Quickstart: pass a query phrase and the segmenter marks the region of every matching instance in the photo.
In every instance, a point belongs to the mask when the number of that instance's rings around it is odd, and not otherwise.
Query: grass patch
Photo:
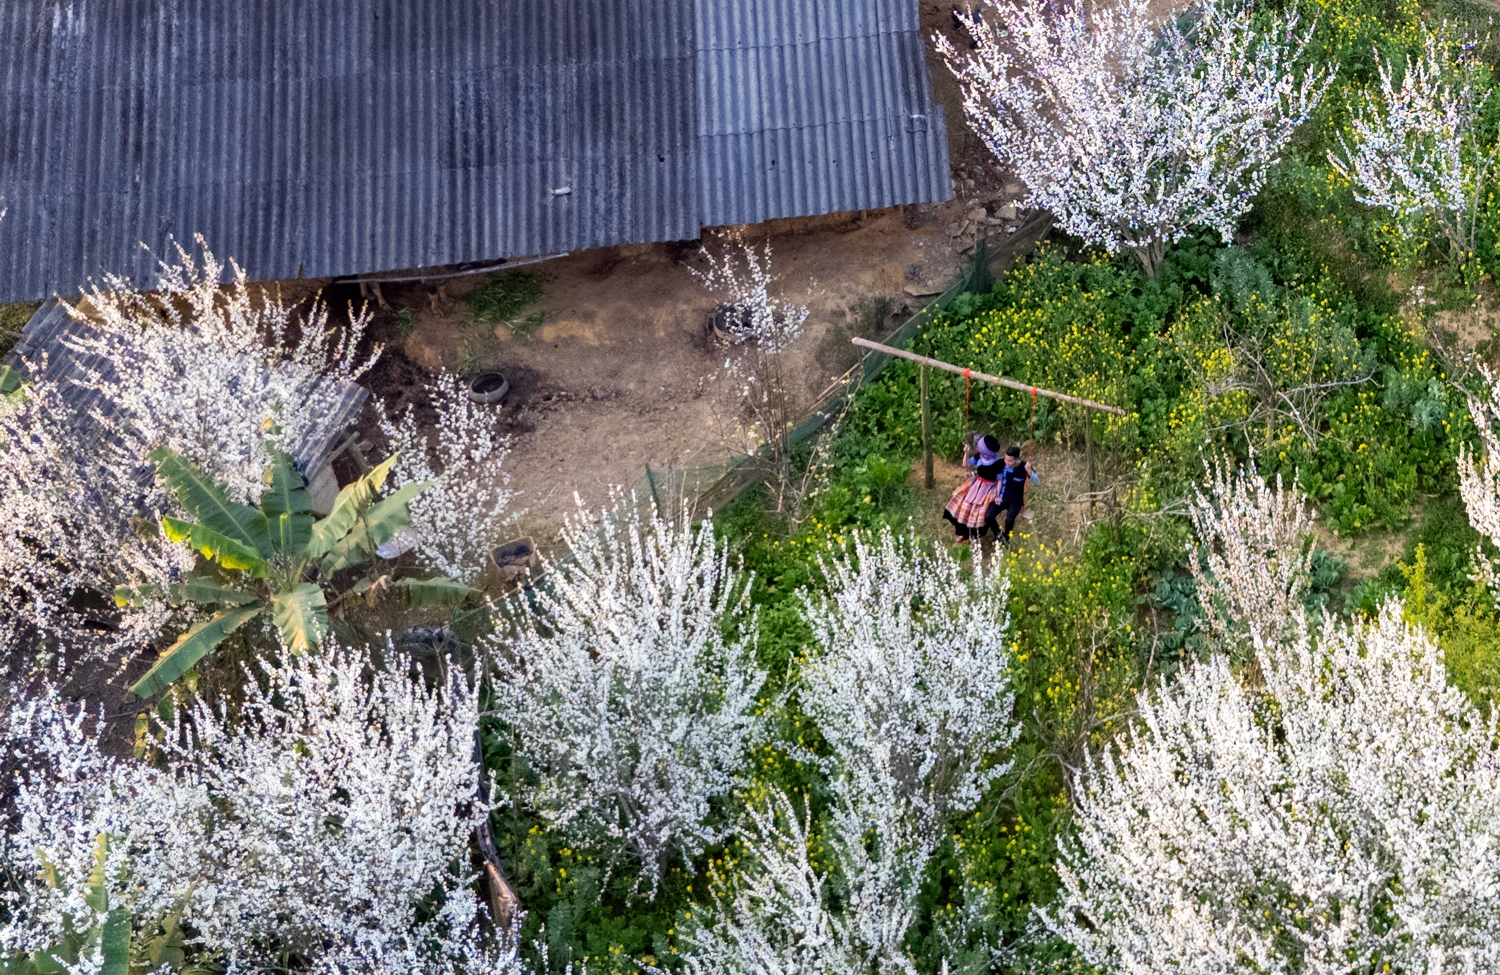
[[[20,339],[22,329],[43,302],[19,302],[0,305],[0,356],[8,355]]]
[[[512,271],[489,279],[463,297],[476,322],[492,325],[506,325],[514,330],[513,323],[521,312],[541,299],[544,290],[541,275],[520,271]]]

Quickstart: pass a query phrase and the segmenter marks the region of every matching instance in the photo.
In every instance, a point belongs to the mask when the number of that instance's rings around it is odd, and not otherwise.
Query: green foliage
[[[202,556],[197,572],[168,587],[165,596],[173,607],[220,607],[208,618],[195,621],[129,690],[142,698],[163,692],[245,624],[268,613],[278,629],[283,646],[294,654],[318,647],[329,630],[329,607],[350,595],[371,593],[377,576],[370,574],[339,591],[335,577],[344,570],[376,562],[377,548],[410,523],[409,500],[427,486],[425,482],[407,485],[382,499],[379,493],[396,459],[392,457],[340,491],[328,516],[316,520],[305,483],[289,456],[276,452],[258,508],[230,501],[224,488],[177,454],[160,449],[151,455],[160,476],[173,490],[179,503],[197,520],[163,519],[162,530],[170,540],[187,544]],[[475,591],[449,578],[397,581],[413,605],[458,605]],[[123,586],[113,594],[118,605],[134,604],[156,593]]]
[[[504,326],[514,335],[526,337],[545,320],[545,314],[539,312],[523,316],[521,312],[538,302],[543,294],[543,277],[538,274],[517,270],[492,277],[464,296],[474,322],[481,325]],[[492,329],[472,330],[461,339],[461,355],[464,365],[460,372],[471,371],[498,348]]]
[[[40,306],[42,302],[19,302],[0,305],[0,356],[9,354],[20,338],[25,325]],[[8,392],[0,381],[0,393]]]
[[[499,274],[489,279],[472,290],[463,298],[477,320],[489,324],[506,324],[524,309],[540,300],[543,294],[543,278],[537,274],[518,270]]]

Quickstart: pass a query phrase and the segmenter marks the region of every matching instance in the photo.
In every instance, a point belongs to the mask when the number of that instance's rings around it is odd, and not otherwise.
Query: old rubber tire
[[[500,403],[509,392],[510,384],[507,378],[496,372],[485,372],[477,375],[469,381],[467,389],[468,398],[474,403],[488,405]]]
[[[715,338],[725,344],[732,345],[741,343],[746,339],[748,330],[747,315],[733,303],[722,303],[715,308],[711,315],[711,330]]]

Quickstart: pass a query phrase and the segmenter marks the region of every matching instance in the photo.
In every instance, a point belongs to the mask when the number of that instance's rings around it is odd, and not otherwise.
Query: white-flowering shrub
[[[1048,0],[999,0],[984,7],[984,19],[965,18],[977,47],[962,53],[940,34],[934,39],[961,86],[966,120],[985,145],[1028,186],[1032,204],[1050,210],[1065,230],[1112,252],[1133,250],[1153,277],[1168,243],[1181,239],[1194,225],[1213,229],[1228,239],[1294,131],[1308,117],[1327,88],[1328,75],[1315,72],[1298,79],[1294,70],[1310,36],[1293,15],[1260,30],[1249,9],[1200,0],[1176,18],[1160,19],[1146,0],[1126,0],[1118,4],[1053,3]]]
[[[738,395],[732,422],[722,424],[729,449],[747,455],[775,496],[777,513],[788,513],[796,520],[800,519],[804,503],[823,469],[817,457],[805,466],[794,467],[792,434],[806,414],[806,397],[785,353],[801,334],[810,310],[772,293],[774,281],[769,241],[758,250],[738,234],[729,234],[718,252],[706,248],[707,271],[690,269],[705,287],[719,295],[728,307],[729,337],[734,346],[726,356],[723,376]]]
[[[30,700],[9,699],[0,732],[5,764],[16,776],[3,787],[15,797],[0,822],[0,959],[47,950],[61,944],[67,934],[100,927],[114,908],[128,910],[136,920],[160,918],[182,904],[190,891],[183,878],[195,877],[212,855],[205,826],[212,811],[209,793],[190,771],[176,778],[138,763],[117,761],[101,754],[95,737],[104,727],[82,707],[69,706],[51,691]],[[85,957],[81,972],[101,961],[96,950]],[[97,899],[96,883],[107,896],[102,903]]]
[[[346,384],[359,378],[380,352],[362,359],[357,351],[368,315],[354,312],[347,330],[331,329],[326,305],[316,301],[304,312],[250,283],[237,264],[221,265],[199,237],[201,262],[178,244],[177,263],[162,262],[155,292],[139,291],[123,278],[107,275],[74,311],[98,327],[92,336],[78,340],[76,354],[102,357],[112,365],[94,371],[92,383],[121,413],[113,426],[120,439],[121,463],[138,464],[154,447],[169,447],[227,486],[232,499],[246,504],[259,497],[272,448],[289,451],[334,409]]]
[[[511,641],[497,653],[496,707],[515,735],[517,750],[538,774],[540,783],[525,796],[549,821],[579,842],[620,849],[640,860],[640,880],[653,894],[669,856],[691,857],[725,834],[709,821],[710,799],[728,794],[763,723],[755,712],[764,674],[755,665],[747,581],[729,566],[727,547],[717,542],[709,520],[695,530],[686,521],[635,515],[622,524],[574,517],[562,532],[571,560],[552,565],[543,584],[529,597]]]
[[[1408,57],[1398,80],[1397,66],[1377,52],[1378,89],[1357,102],[1351,115],[1352,143],[1341,135],[1339,151],[1329,151],[1330,164],[1353,185],[1356,200],[1370,206],[1383,208],[1408,225],[1421,218],[1432,218],[1458,255],[1471,255],[1485,187],[1495,158],[1495,147],[1481,145],[1475,127],[1490,90],[1477,84],[1478,61],[1469,42],[1456,52],[1444,29],[1427,32],[1421,53]]]
[[[798,693],[829,747],[835,792],[856,808],[868,811],[893,805],[926,830],[939,829],[950,815],[976,806],[986,785],[1011,767],[1002,757],[1018,733],[1009,686],[1007,580],[999,570],[976,560],[972,578],[965,579],[958,563],[940,547],[919,554],[884,530],[877,540],[856,536],[850,556],[823,564],[830,591],[826,599],[804,595],[806,618],[817,642],[802,670]]]
[[[174,614],[163,599],[149,598],[116,612],[95,614],[74,604],[73,596],[89,590],[106,595],[118,586],[160,585],[193,568],[194,552],[140,526],[153,525],[165,509],[166,498],[142,487],[133,476],[133,465],[123,465],[106,448],[80,449],[73,413],[56,385],[41,381],[0,400],[0,588],[6,608],[0,615],[0,647],[9,655],[36,652],[54,659],[61,640],[77,655],[94,657],[145,643],[173,622]],[[94,615],[114,631],[88,624]]]
[[[1461,445],[1457,463],[1460,491],[1471,525],[1494,544],[1500,547],[1500,436],[1495,427],[1500,421],[1500,380],[1487,369],[1481,367],[1487,385],[1482,396],[1470,395],[1468,399],[1469,413],[1481,438],[1482,450],[1476,458],[1467,445]],[[1496,590],[1497,574],[1491,560],[1483,551],[1477,549],[1474,555],[1476,569],[1492,590]]]
[[[1062,851],[1060,900],[1045,916],[1050,926],[1102,970],[1138,975],[1264,972],[1334,973],[1369,972],[1480,973],[1500,970],[1500,767],[1495,729],[1448,683],[1441,652],[1427,636],[1402,622],[1400,606],[1391,603],[1370,624],[1334,624],[1261,649],[1262,688],[1249,688],[1222,656],[1188,669],[1174,685],[1140,697],[1140,726],[1122,746],[1091,761],[1077,782],[1076,839]]]
[[[468,841],[482,810],[475,797],[480,773],[473,747],[478,718],[475,688],[461,677],[429,692],[398,657],[389,671],[372,670],[361,653],[328,647],[267,668],[231,717],[221,704],[200,703],[169,732],[161,768],[104,758],[84,731],[82,715],[47,698],[13,710],[10,741],[27,742],[37,755],[20,778],[16,813],[5,824],[3,868],[9,883],[0,948],[24,951],[52,943],[66,925],[85,926],[99,913],[82,899],[101,835],[106,837],[109,906],[129,908],[137,935],[149,934],[162,915],[179,907],[196,936],[191,946],[237,971],[283,971],[289,953],[319,972],[471,972],[503,969],[514,960],[513,945],[488,949],[480,939]]]
[[[798,337],[810,311],[772,293],[775,277],[771,270],[771,248],[768,240],[759,250],[738,235],[730,235],[718,252],[706,248],[704,256],[709,268],[704,271],[689,269],[707,289],[720,295],[731,310],[731,337],[738,342],[755,342],[769,355],[783,351]]]
[[[751,825],[744,835],[747,857],[735,888],[685,934],[684,966],[691,975],[915,975],[918,970],[902,944],[916,912],[917,896],[934,837],[915,830],[888,805],[872,818],[841,803],[832,811],[826,845],[832,863],[822,871],[811,864],[808,820],[783,793],[773,792],[766,806],[750,808]]]
[[[504,526],[514,517],[508,510],[513,494],[508,488],[509,476],[501,467],[508,452],[508,438],[496,432],[496,409],[470,401],[459,378],[444,372],[428,390],[436,416],[431,434],[422,427],[412,407],[393,418],[380,409],[380,423],[397,459],[391,491],[419,481],[432,484],[409,504],[418,558],[436,572],[469,585],[477,579]]]
[[[1207,491],[1197,491],[1190,511],[1200,545],[1189,548],[1189,561],[1197,589],[1205,631],[1224,648],[1246,638],[1252,647],[1280,638],[1297,625],[1311,578],[1311,538],[1314,514],[1305,497],[1295,486],[1284,488],[1279,477],[1274,488],[1263,480],[1252,463],[1250,469],[1232,473],[1227,462],[1210,467]]]
[[[153,596],[98,621],[118,632],[82,628],[85,615],[68,607],[82,590],[106,597],[118,586],[160,591],[193,565],[193,552],[167,542],[156,529],[163,514],[175,513],[170,498],[153,484],[145,456],[155,447],[171,447],[228,488],[234,500],[254,502],[262,492],[271,446],[290,447],[324,418],[342,392],[370,363],[355,354],[366,317],[357,314],[345,332],[330,328],[326,306],[316,302],[305,313],[250,285],[238,266],[223,267],[205,248],[201,263],[179,247],[177,264],[163,264],[157,293],[141,292],[119,277],[106,277],[74,311],[87,317],[91,327],[70,352],[92,366],[75,379],[92,387],[115,409],[95,418],[76,416],[65,389],[41,375],[0,404],[0,579],[15,612],[4,614],[2,639],[27,648],[66,638],[76,654],[91,655],[143,645],[175,621],[167,605]]]

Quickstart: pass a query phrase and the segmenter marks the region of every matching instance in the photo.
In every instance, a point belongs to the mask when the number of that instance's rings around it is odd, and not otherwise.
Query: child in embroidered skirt
[[[1000,443],[995,437],[987,435],[976,440],[972,453],[966,443],[964,465],[974,470],[972,476],[956,490],[945,507],[944,516],[956,529],[956,543],[964,543],[983,536],[988,527],[987,521],[991,520],[989,509],[996,497],[998,486],[997,479],[1004,466],[1000,453]]]

